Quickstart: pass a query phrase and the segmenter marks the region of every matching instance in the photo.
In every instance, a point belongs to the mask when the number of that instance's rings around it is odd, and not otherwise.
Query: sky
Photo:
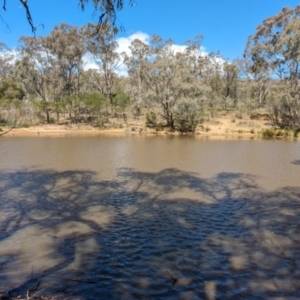
[[[266,18],[276,14],[285,6],[294,7],[299,4],[299,0],[135,0],[137,4],[132,7],[128,5],[129,0],[124,0],[127,5],[124,10],[120,11],[117,16],[117,25],[122,26],[126,29],[118,34],[118,41],[122,42],[122,48],[126,47],[134,37],[140,37],[146,41],[152,34],[157,34],[166,39],[171,38],[176,45],[183,45],[186,40],[192,39],[199,34],[204,36],[202,45],[207,52],[219,52],[226,60],[232,60],[237,57],[242,57],[248,36],[255,33],[255,29]],[[94,14],[91,5],[82,13],[77,0],[54,0],[50,1],[36,0],[27,0],[30,8],[35,25],[41,24],[45,27],[39,26],[36,35],[47,35],[55,25],[66,23],[76,26],[80,26],[90,22],[97,22],[97,18]],[[2,22],[0,20],[0,40],[12,49],[17,47],[19,36],[32,36],[31,28],[27,22],[24,9],[18,1],[9,0],[7,4],[7,11],[0,10]],[[2,8],[2,0],[0,0]]]

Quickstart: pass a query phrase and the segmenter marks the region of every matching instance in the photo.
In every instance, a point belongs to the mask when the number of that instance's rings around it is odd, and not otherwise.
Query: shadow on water
[[[293,159],[292,164],[296,165],[300,165],[300,160],[294,160]]]
[[[266,192],[257,185],[255,177],[246,174],[222,173],[212,178],[200,178],[197,174],[184,172],[177,169],[166,169],[158,173],[137,172],[131,169],[120,169],[115,181],[100,181],[95,173],[88,171],[55,172],[51,170],[35,171],[1,172],[0,178],[0,279],[3,295],[10,290],[10,297],[24,294],[41,277],[37,294],[78,299],[149,299],[157,298],[180,299],[256,299],[270,297],[300,297],[300,254],[299,250],[300,234],[300,189],[295,187]]]

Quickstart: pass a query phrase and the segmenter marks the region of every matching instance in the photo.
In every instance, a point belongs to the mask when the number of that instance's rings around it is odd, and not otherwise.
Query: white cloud
[[[180,45],[172,44],[171,49],[174,53],[174,54],[179,53],[184,53],[185,49],[186,51],[187,46],[185,45]]]
[[[146,33],[140,31],[130,35],[126,37],[120,37],[116,39],[118,46],[116,50],[118,54],[125,53],[130,56],[130,50],[129,48],[133,40],[137,39],[141,40],[145,44],[149,45],[151,37]],[[98,65],[93,57],[90,53],[86,53],[83,59],[84,63],[84,70],[93,69],[98,69]],[[127,67],[121,60],[119,66],[115,69],[116,73],[120,76],[128,76]],[[186,45],[171,44],[171,50],[175,53],[183,53],[187,49]],[[212,62],[221,66],[225,63],[225,59],[218,57],[213,58],[215,59],[211,59]],[[205,47],[201,46],[200,51],[196,50],[199,56],[207,56],[208,53]]]
[[[94,69],[98,69],[98,66],[95,60],[91,54],[91,53],[87,52],[89,53],[86,53],[83,57],[84,70]]]
[[[138,39],[145,43],[145,44],[149,44],[150,38],[151,37],[147,34],[142,32],[137,32],[129,36],[117,38],[116,40],[118,44],[116,51],[120,54],[124,52],[128,55],[130,55],[130,50],[129,48],[133,40]],[[98,69],[98,66],[95,60],[91,54],[87,53],[85,55],[83,59],[84,63],[84,68],[85,70],[92,69]],[[127,68],[122,61],[118,67],[117,67],[116,71],[119,76],[127,76]]]
[[[125,37],[117,38],[116,40],[118,44],[117,51],[119,53],[125,52],[128,56],[130,53],[129,46],[133,40],[138,39],[142,41],[144,43],[148,45],[150,40],[150,36],[148,34],[141,32],[137,32],[127,37]]]
[[[17,59],[20,58],[20,53],[15,49],[11,50],[8,50],[0,51],[0,58],[6,59],[5,58],[9,59],[7,63],[14,64]]]

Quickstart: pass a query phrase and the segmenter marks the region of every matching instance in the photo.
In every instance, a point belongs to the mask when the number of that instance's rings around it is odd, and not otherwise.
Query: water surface
[[[111,136],[73,137],[0,138],[0,293],[10,292],[14,295],[25,293],[39,280],[38,293],[78,299],[256,299],[263,298],[294,299],[300,296],[300,218],[300,142],[235,140],[213,141],[187,137],[115,137]]]

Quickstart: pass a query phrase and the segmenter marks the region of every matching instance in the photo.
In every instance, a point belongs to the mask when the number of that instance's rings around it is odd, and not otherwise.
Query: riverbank
[[[180,132],[171,132],[167,129],[163,129],[149,128],[145,126],[145,120],[138,120],[132,119],[125,123],[119,123],[114,120],[111,123],[107,128],[99,128],[84,124],[59,125],[55,124],[47,124],[29,127],[27,128],[15,128],[3,135],[3,137],[37,136],[52,136],[75,135],[96,135],[100,134],[111,135],[118,135],[122,136],[127,135],[180,135]],[[199,125],[193,135],[206,138],[249,138],[271,137],[282,138],[300,138],[300,133],[298,132],[281,130],[273,128],[269,120],[265,117],[261,117],[257,119],[251,119],[248,117],[241,119],[236,119],[230,115],[226,115],[221,117],[204,121],[201,125]],[[2,133],[10,128],[2,128]]]

